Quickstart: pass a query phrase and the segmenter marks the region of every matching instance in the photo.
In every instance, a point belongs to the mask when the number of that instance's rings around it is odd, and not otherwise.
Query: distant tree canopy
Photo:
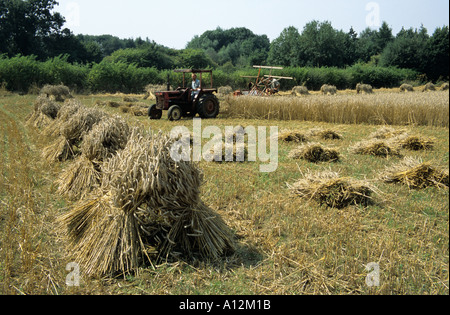
[[[280,35],[271,44],[267,62],[273,64],[294,67],[335,67],[342,68],[359,63],[367,63],[389,67],[395,67],[415,70],[426,75],[428,79],[434,80],[449,78],[449,30],[448,26],[436,29],[433,35],[429,36],[427,30],[422,27],[418,30],[408,29],[403,29],[394,37],[391,29],[385,21],[379,30],[365,29],[358,37],[352,28],[348,33],[334,29],[329,22],[312,21],[306,25],[301,33],[293,26],[285,28]]]
[[[127,64],[139,68],[172,69],[177,67],[188,68],[215,68],[228,73],[257,64],[265,65],[269,64],[290,67],[326,67],[345,68],[359,64],[410,69],[422,74],[423,80],[449,80],[449,26],[437,28],[431,36],[425,28],[415,29],[402,29],[395,37],[385,21],[378,30],[367,28],[358,35],[352,27],[348,32],[335,29],[329,21],[322,22],[314,21],[307,23],[301,31],[293,26],[286,27],[272,43],[266,35],[257,35],[245,27],[240,27],[224,30],[219,27],[196,36],[188,42],[185,49],[178,50],[165,47],[146,38],[123,39],[110,35],[93,36],[89,35],[73,35],[69,29],[63,28],[65,18],[53,10],[58,3],[56,0],[0,0],[0,56],[11,58],[17,55],[28,56],[35,56],[37,61],[44,61],[61,56],[65,56],[61,60],[74,64],[82,64],[91,67],[102,62]]]
[[[13,56],[18,54],[27,55],[35,55],[40,59],[44,59],[66,53],[72,53],[68,61],[79,61],[86,57],[82,46],[71,33],[69,29],[61,29],[66,20],[58,13],[52,11],[57,3],[55,0],[0,0],[0,53],[5,53],[9,56]]]
[[[301,34],[296,27],[289,27],[283,30],[279,37],[272,42],[270,50],[268,62],[288,66],[305,66],[320,67],[324,66],[333,67],[344,67],[352,65],[360,61],[365,62],[369,62],[373,56],[380,54],[389,42],[393,40],[392,31],[384,21],[379,31],[368,29],[364,30],[359,37],[352,27],[346,34],[346,32],[334,29],[329,21],[324,22],[313,21],[305,25]]]
[[[196,36],[187,44],[186,48],[191,49],[200,49],[206,52],[207,56],[214,62],[219,65],[230,63],[236,66],[247,66],[264,62],[267,58],[268,52],[270,48],[270,41],[266,35],[256,35],[248,29],[243,27],[239,28],[233,28],[228,30],[224,30],[220,28],[211,31],[207,31],[200,36]]]
[[[388,43],[380,58],[380,66],[393,66],[401,68],[411,69],[427,74],[428,78],[432,80],[436,80],[440,78],[444,78],[449,76],[449,27],[437,28],[433,35],[429,36],[427,30],[422,27],[418,30],[408,29],[409,30],[402,29],[394,40]]]

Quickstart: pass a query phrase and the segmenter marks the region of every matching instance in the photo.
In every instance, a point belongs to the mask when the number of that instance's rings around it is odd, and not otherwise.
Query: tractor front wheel
[[[208,119],[212,119],[217,117],[219,113],[220,109],[220,105],[219,101],[216,96],[212,95],[213,94],[209,94],[204,96],[200,99],[197,107],[197,111],[201,118]]]
[[[156,104],[151,106],[150,107],[148,113],[149,116],[151,120],[158,120],[162,118],[162,110],[158,109],[157,110]]]
[[[177,106],[179,105],[175,105],[171,107],[170,106],[168,113],[168,119],[171,121],[179,121],[182,117],[183,114],[182,111],[181,107]]]

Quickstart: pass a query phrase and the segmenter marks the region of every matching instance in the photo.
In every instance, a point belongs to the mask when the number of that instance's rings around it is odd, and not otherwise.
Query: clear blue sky
[[[418,28],[423,24],[431,35],[437,27],[449,25],[449,0],[380,0],[376,1],[368,0],[217,0],[159,0],[155,1],[133,0],[60,0],[56,11],[64,15],[68,21],[67,26],[76,34],[102,35],[108,34],[124,38],[148,38],[160,44],[173,48],[182,49],[194,36],[219,27],[226,29],[234,27],[246,27],[256,34],[266,34],[270,40],[276,39],[285,27],[294,26],[301,31],[305,24],[313,20],[330,21],[335,29],[348,31],[352,26],[358,34],[367,27],[377,28],[378,23],[386,21],[396,35],[403,25],[406,28]]]

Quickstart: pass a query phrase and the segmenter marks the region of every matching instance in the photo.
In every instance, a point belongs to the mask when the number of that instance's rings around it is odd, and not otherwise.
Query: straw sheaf
[[[283,132],[279,134],[278,139],[279,141],[288,142],[294,142],[299,143],[308,142],[308,139],[306,135],[300,132],[296,131],[283,131]]]
[[[101,187],[90,200],[80,202],[65,215],[59,221],[65,229],[69,240],[68,248],[76,261],[82,263],[88,275],[100,275],[135,271],[144,263],[148,263],[160,259],[176,258],[178,254],[190,257],[196,253],[205,259],[216,259],[234,247],[232,234],[221,218],[201,202],[199,195],[202,181],[202,174],[195,164],[188,162],[174,162],[170,156],[170,148],[173,141],[166,134],[150,135],[133,128],[126,147],[106,162],[102,166],[103,176]]]
[[[154,136],[150,135],[146,136],[134,129],[125,149],[114,156],[103,165],[103,189],[112,191],[117,206],[121,208],[134,209],[145,201],[152,207],[161,207],[172,208],[183,207],[198,203],[201,183],[203,179],[201,171],[191,162],[175,162],[170,155],[170,148],[174,140],[161,134]]]
[[[54,137],[60,136],[60,131],[61,125],[65,123],[74,115],[81,109],[85,107],[79,100],[73,99],[69,99],[71,100],[66,100],[59,110],[56,118],[53,123],[47,126],[43,131],[45,136]]]
[[[129,126],[119,117],[106,117],[95,126],[89,134],[85,137],[81,147],[82,155],[73,163],[68,166],[62,173],[57,180],[58,188],[58,193],[65,195],[72,200],[86,197],[87,194],[100,186],[102,177],[101,168],[101,163],[114,155],[118,151],[125,148],[129,134]]]
[[[295,96],[310,95],[310,94],[306,86],[297,86],[292,89],[291,94]]]
[[[85,108],[80,108],[77,112],[70,117],[68,121],[62,124],[60,130],[61,135],[71,142],[76,142],[82,140],[84,136],[92,130],[93,126],[101,121],[106,115],[104,112],[95,109]]]
[[[128,137],[130,136],[130,129],[127,123],[119,116],[115,116],[111,117],[106,117],[93,127],[91,131],[84,138],[81,148],[82,153],[91,161],[103,161],[115,154],[120,150],[124,149],[128,141]]]
[[[93,190],[100,186],[102,176],[100,164],[96,163],[89,159],[84,155],[81,155],[63,171],[55,182],[58,187],[57,193],[65,196],[70,200],[75,200],[84,199]]]
[[[401,129],[400,130],[390,127],[382,127],[370,135],[369,138],[383,140],[401,136],[407,134],[407,130]]]
[[[392,156],[400,156],[400,152],[396,146],[394,145],[392,141],[373,139],[368,140],[359,142],[349,149],[355,154],[368,155],[384,157],[386,158]]]
[[[220,152],[216,152],[212,148],[210,152],[209,158],[212,158],[212,161],[220,163],[223,162],[243,162],[248,161],[248,147],[245,143],[240,144],[240,143],[233,142],[232,147],[230,145],[229,147],[224,143],[222,143]]]
[[[74,157],[80,153],[79,148],[84,137],[90,132],[94,125],[101,121],[106,115],[105,113],[94,109],[88,109],[80,107],[69,120],[60,122],[55,130],[59,130],[59,137],[54,142],[54,143],[43,149],[43,157],[50,163],[60,161],[65,161]],[[48,131],[53,133],[54,131]]]
[[[330,129],[328,129],[314,128],[309,131],[306,136],[309,137],[319,137],[320,139],[327,140],[342,140],[343,138],[343,136],[335,131]]]
[[[382,180],[388,183],[400,183],[405,185],[412,189],[423,189],[432,186],[442,188],[449,186],[449,171],[433,165],[429,162],[423,162],[421,159],[412,157],[406,157],[404,160],[397,164],[386,168],[385,172],[381,176]]]
[[[41,94],[45,95],[50,98],[50,97],[54,99],[55,101],[62,102],[66,100],[67,99],[73,98],[68,87],[63,85],[45,85],[41,90]]]
[[[292,192],[303,198],[313,200],[323,205],[327,205],[328,207],[341,209],[351,205],[360,205],[367,206],[372,200],[371,194],[375,191],[368,183],[350,178],[340,177],[339,173],[330,171],[325,171],[323,172],[313,173],[309,172],[301,179],[292,185],[288,185]]]
[[[141,238],[139,231],[138,221],[134,218],[133,213],[126,213],[114,205],[110,194],[106,194],[86,201],[82,201],[77,204],[65,215],[57,220],[62,225],[65,230],[68,240],[67,248],[75,261],[82,265],[86,275],[102,275],[135,270],[141,265],[145,258],[145,246]]]
[[[51,124],[53,120],[57,118],[58,113],[61,107],[61,105],[53,101],[46,97],[40,96],[34,101],[34,110],[30,116],[28,117],[26,122],[27,124],[36,128],[43,128]]]
[[[435,139],[431,138],[429,138],[417,135],[412,135],[404,134],[402,135],[397,137],[392,140],[394,144],[395,144],[400,148],[415,151],[426,150],[430,150],[434,149]]]
[[[289,158],[296,159],[303,159],[313,163],[326,162],[336,162],[340,160],[340,155],[337,150],[328,148],[324,148],[321,144],[317,143],[307,144],[303,145],[296,149],[292,150],[289,154]]]

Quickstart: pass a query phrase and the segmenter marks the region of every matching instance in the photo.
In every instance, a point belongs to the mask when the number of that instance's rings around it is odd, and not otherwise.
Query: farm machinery
[[[168,119],[171,121],[177,121],[184,117],[195,117],[198,113],[201,118],[208,119],[216,118],[220,110],[220,103],[218,99],[213,93],[217,93],[217,89],[213,87],[213,75],[212,70],[186,69],[174,70],[175,73],[181,73],[183,76],[183,86],[171,92],[169,83],[167,91],[159,91],[154,93],[156,97],[156,104],[150,106],[148,113],[151,120],[161,120],[163,111],[168,111]],[[191,81],[186,78],[187,74],[194,74],[199,76],[200,85],[198,89],[194,89],[189,84]],[[204,86],[203,74],[210,73],[210,87]]]
[[[275,95],[279,93],[280,85],[280,80],[293,80],[294,78],[290,77],[276,76],[272,75],[272,70],[283,70],[283,67],[261,66],[252,66],[256,69],[259,69],[257,76],[241,76],[244,78],[251,79],[248,85],[248,90],[239,90],[234,93],[235,96],[247,95],[256,96],[268,96]],[[269,69],[270,73],[262,76],[262,69]]]

